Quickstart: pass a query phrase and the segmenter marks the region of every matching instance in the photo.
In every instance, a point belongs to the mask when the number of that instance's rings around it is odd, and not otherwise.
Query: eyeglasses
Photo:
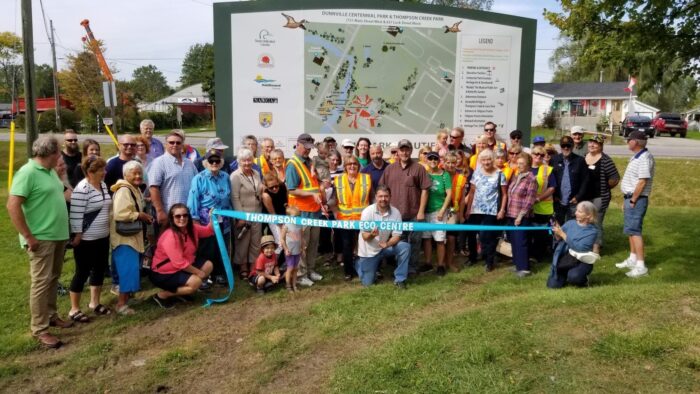
[[[79,140],[75,139],[66,139],[63,141],[68,142],[76,142]]]
[[[496,130],[493,128],[484,128],[484,131],[487,132],[493,132]]]
[[[512,140],[520,140],[523,138],[519,136],[514,136],[516,137],[511,137]]]
[[[433,157],[426,159],[429,161],[439,161],[439,158]]]
[[[516,155],[520,153],[521,152],[508,152],[509,155]]]
[[[423,152],[423,153],[420,154],[422,155],[427,155],[427,152]]]
[[[346,166],[359,166],[359,163],[351,162],[353,163],[346,163]]]
[[[279,189],[280,185],[279,187],[279,184],[274,184],[276,185],[268,186],[268,189],[275,190]]]
[[[141,143],[135,145],[137,146],[135,147],[140,148],[145,148],[145,144]]]
[[[571,144],[562,144],[559,146],[563,149],[571,149],[573,145]]]
[[[221,159],[211,158],[207,159],[208,163],[213,165],[215,164],[219,164],[221,163]]]
[[[180,145],[183,143],[180,141],[174,141],[170,140],[172,141],[168,141],[166,142],[170,145]]]
[[[187,214],[174,214],[173,217],[175,219],[188,219],[189,217],[189,215]]]
[[[398,152],[398,150],[391,150],[390,153],[393,154],[397,154]]]
[[[534,153],[533,156],[542,157],[543,157],[546,155],[542,153]]]
[[[462,138],[462,136],[458,136],[450,135],[450,138],[455,139]]]
[[[134,143],[122,143],[121,145],[125,147],[134,147],[137,145]]]

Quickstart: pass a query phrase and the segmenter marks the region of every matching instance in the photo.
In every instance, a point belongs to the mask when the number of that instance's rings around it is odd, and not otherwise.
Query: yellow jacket
[[[119,235],[116,231],[116,221],[133,221],[137,220],[140,212],[143,208],[145,203],[141,191],[136,187],[121,178],[110,188],[114,193],[112,197],[113,201],[113,213],[110,222],[110,241],[112,249],[122,245],[126,245],[130,246],[140,253],[144,253],[144,245],[143,232],[128,236]],[[131,193],[139,200],[137,205]]]

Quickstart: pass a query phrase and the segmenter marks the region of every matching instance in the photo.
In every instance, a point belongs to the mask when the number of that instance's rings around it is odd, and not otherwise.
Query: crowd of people
[[[290,158],[269,139],[247,135],[232,161],[221,138],[208,139],[203,155],[185,143],[185,132],[173,129],[162,142],[153,136],[154,122],[143,120],[140,135],[120,135],[117,156],[102,158],[100,145],[92,139],[84,139],[81,150],[76,132],[65,131],[62,149],[55,135],[40,136],[33,144],[33,158],[15,174],[7,209],[30,259],[31,283],[30,301],[32,334],[46,347],[57,348],[62,342],[48,331],[49,326],[67,327],[94,319],[81,308],[81,293],[89,280],[90,295],[87,307],[94,316],[137,313],[127,301],[140,288],[144,274],[158,290],[151,298],[165,309],[197,292],[228,284],[222,253],[231,256],[235,273],[262,294],[283,281],[289,293],[323,280],[316,262],[341,266],[344,279],[368,286],[383,278],[382,267],[394,267],[393,284],[403,290],[412,276],[433,272],[440,277],[463,268],[455,256],[464,255],[468,267],[482,260],[486,271],[495,269],[498,248],[510,243],[514,274],[518,277],[530,276],[532,264],[552,260],[548,287],[585,286],[603,245],[602,226],[613,188],[620,182],[619,172],[605,151],[603,135],[587,134],[577,126],[559,140],[559,150],[537,135],[530,146],[522,146],[523,132],[514,129],[506,142],[498,137],[495,123],[487,122],[473,145],[464,144],[465,131],[459,127],[438,131],[434,145],[420,147],[417,160],[412,158],[414,144],[405,138],[389,145],[389,151],[365,138],[337,142],[331,135],[318,142],[308,133],[299,135]],[[617,267],[629,269],[628,277],[647,275],[641,232],[654,172],[654,159],[647,149],[645,134],[632,132],[627,145],[634,154],[620,185],[624,196],[624,232],[629,236],[630,256]],[[434,231],[360,230],[284,224],[266,224],[211,215],[214,209],[342,221],[428,222],[436,225]],[[55,294],[66,247],[72,248],[76,265],[70,288],[71,307],[66,321],[58,317]],[[453,231],[448,224],[507,225],[509,230]],[[113,309],[100,301],[106,276],[111,277],[112,291],[118,297]],[[214,220],[218,221],[227,247],[222,252],[214,234]],[[532,230],[530,226],[551,227],[552,231]]]

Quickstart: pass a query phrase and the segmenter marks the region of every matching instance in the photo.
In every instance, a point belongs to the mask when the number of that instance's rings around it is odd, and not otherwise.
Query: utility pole
[[[31,0],[22,0],[21,8],[22,18],[23,56],[25,101],[25,117],[26,121],[25,125],[27,146],[27,157],[32,158],[32,146],[37,137],[37,123],[36,112],[35,89],[34,58],[33,33],[32,11]]]
[[[57,67],[55,44],[54,32],[53,23],[50,19],[51,39],[50,45],[51,44],[53,63],[53,86],[56,112],[55,110],[57,132],[60,133],[62,132],[61,118],[60,109],[61,111],[60,97],[60,93],[58,84],[57,73],[58,72]]]

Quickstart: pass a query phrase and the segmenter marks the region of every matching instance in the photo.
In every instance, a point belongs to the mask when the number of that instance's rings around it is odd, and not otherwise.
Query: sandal
[[[72,321],[82,323],[86,323],[90,322],[90,318],[85,314],[82,311],[78,310],[77,312],[73,314],[69,314],[68,316]]]
[[[95,308],[91,308],[93,312],[97,315],[109,315],[112,313],[111,309],[101,304],[98,304]]]
[[[123,306],[116,309],[117,313],[123,316],[128,316],[135,315],[136,313],[136,311],[128,306],[129,305],[123,305]]]
[[[246,271],[241,271],[239,274],[239,278],[242,280],[247,280],[249,275],[250,274]]]

